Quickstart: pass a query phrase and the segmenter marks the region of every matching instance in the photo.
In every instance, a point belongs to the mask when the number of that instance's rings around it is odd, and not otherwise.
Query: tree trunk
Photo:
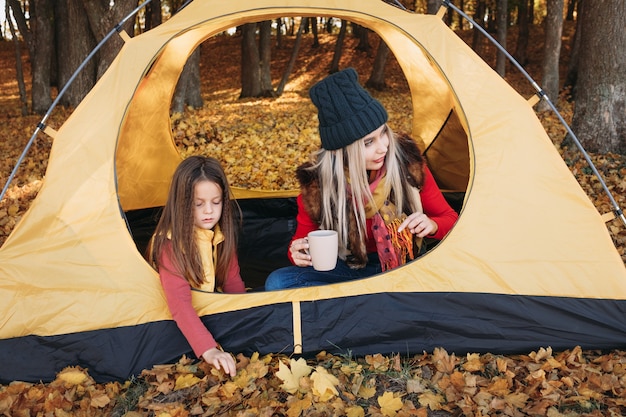
[[[368,80],[365,85],[368,87],[381,91],[385,89],[386,85],[385,80],[385,68],[387,60],[390,50],[387,44],[381,39],[378,47],[377,54],[374,61],[372,72]]]
[[[276,45],[277,49],[282,49],[283,45],[282,41],[283,37],[282,30],[283,26],[284,26],[282,18],[277,18],[276,21],[277,32],[276,35]]]
[[[317,48],[320,46],[319,42],[318,31],[318,26],[317,28],[318,21],[316,17],[309,17],[311,18],[307,18],[311,27],[311,30],[314,38],[313,40],[313,44],[310,46],[313,48]]]
[[[32,111],[37,114],[45,114],[52,104],[51,91],[51,78],[50,78],[55,37],[53,24],[54,18],[52,3],[50,0],[34,0],[31,4],[31,34],[32,46],[28,46],[31,55],[32,99]]]
[[[523,0],[518,3],[518,19],[517,23],[518,27],[518,37],[514,57],[523,67],[528,63],[528,57],[529,27],[528,0]]]
[[[162,23],[162,19],[161,0],[153,0],[146,5],[145,12],[145,21],[144,30],[146,31],[151,29],[161,24]]]
[[[9,5],[5,3],[5,14],[13,42],[14,43],[16,60],[16,73],[20,97],[21,107],[21,115],[24,116],[28,115],[29,111],[28,106],[28,101],[26,93],[26,88],[24,79],[24,75],[22,63],[22,58],[21,43],[19,40],[9,12]]]
[[[501,46],[506,49],[507,45],[508,14],[508,0],[497,0],[497,39]],[[498,50],[496,58],[496,71],[500,76],[504,77],[506,72],[506,57],[502,51]]]
[[[358,38],[359,42],[356,48],[356,50],[364,52],[369,56],[371,52],[372,47],[369,41],[369,29],[358,24],[352,23],[353,31]]]
[[[478,25],[482,27],[484,24],[484,20],[486,8],[485,0],[478,0],[475,13],[473,17],[474,22]],[[474,28],[473,33],[472,44],[472,48],[480,57],[483,53],[482,48],[484,37],[478,29]]]
[[[592,152],[606,153],[611,152],[626,154],[626,47],[626,30],[626,3],[622,0],[595,0],[592,7],[585,7],[581,22],[581,40],[577,92],[572,127],[585,148]]]
[[[347,29],[347,21],[341,19],[341,26],[339,34],[336,40],[333,57],[330,65],[329,72],[331,74],[339,71],[339,62],[342,54],[343,48],[343,44],[345,36]]]
[[[571,49],[567,69],[566,77],[564,81],[564,88],[569,89],[569,94],[571,99],[575,99],[576,93],[576,88],[578,72],[578,68],[580,47],[580,43],[582,28],[581,23],[583,11],[583,6],[586,1],[580,0],[576,2],[577,6],[577,11],[576,26],[573,38],[571,41]]]
[[[74,73],[95,46],[96,42],[91,32],[87,16],[84,9],[82,0],[60,0],[56,1],[55,16],[58,76],[59,89],[64,88]],[[66,106],[76,107],[91,89],[96,82],[96,66],[93,60],[87,63],[70,84],[60,102]]]
[[[438,11],[441,5],[441,1],[439,0],[427,0],[427,14],[436,14]]]
[[[258,47],[256,41],[256,23],[248,23],[243,25],[242,30],[241,76],[242,88],[239,98],[252,97],[258,97],[261,92],[261,88],[260,59]]]
[[[129,1],[116,1],[113,6],[109,6],[111,0],[82,0],[84,7],[84,11],[88,18],[90,30],[97,41],[101,40],[125,17],[136,7],[136,3]],[[98,53],[97,66],[97,73],[96,77],[100,78],[117,55],[124,43],[120,36],[114,34],[106,43],[102,45]],[[133,30],[134,20],[130,19],[123,27],[129,36],[133,36]]]
[[[300,27],[298,29],[295,40],[294,45],[290,59],[277,88],[276,95],[280,96],[283,94],[285,86],[290,75],[293,69],[299,50],[301,43],[302,36],[304,29],[304,22],[301,21]]]
[[[268,97],[272,97],[275,95],[272,84],[271,73],[271,20],[267,20],[260,23],[259,47],[260,65],[261,96]]]
[[[185,65],[177,83],[170,110],[174,113],[183,113],[187,105],[197,109],[203,107],[203,101],[200,89],[200,75],[199,71],[200,53],[201,47],[198,47],[190,56]]]
[[[542,80],[541,84],[542,88],[547,95],[555,104],[558,102],[559,88],[559,62],[561,46],[561,40],[563,25],[563,12],[564,4],[563,0],[548,0],[547,5],[547,15],[544,22],[545,34],[544,53],[542,71]],[[550,108],[546,101],[541,101],[538,106],[538,111],[544,111]]]
[[[578,6],[579,0],[568,0],[568,5],[567,9],[566,20],[570,21],[574,20],[574,13],[576,10]]]

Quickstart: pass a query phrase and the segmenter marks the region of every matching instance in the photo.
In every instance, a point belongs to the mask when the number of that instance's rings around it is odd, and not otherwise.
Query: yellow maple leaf
[[[389,392],[384,392],[383,395],[378,397],[377,401],[381,409],[381,413],[385,416],[389,417],[393,417],[396,415],[397,411],[401,409],[403,405],[401,398],[395,397],[393,393]]]
[[[419,395],[418,400],[422,407],[428,407],[432,410],[437,410],[441,409],[444,402],[443,396],[440,394],[436,394],[431,391],[429,391]]]
[[[504,396],[510,393],[510,389],[509,382],[505,379],[500,378],[493,380],[491,384],[485,389],[492,394],[498,396]]]
[[[300,358],[296,360],[292,359],[290,361],[290,368],[281,361],[279,361],[279,371],[276,372],[276,376],[280,378],[283,382],[281,386],[282,389],[287,392],[293,394],[298,391],[300,384],[300,378],[307,376],[310,374],[312,368],[306,364],[306,359]]]
[[[103,391],[96,391],[91,394],[91,399],[90,403],[91,407],[98,408],[103,408],[108,405],[111,401],[111,398]]]
[[[441,348],[435,348],[432,355],[433,357],[433,363],[438,371],[444,373],[452,373],[456,365],[457,360],[455,354],[449,355],[445,349]]]
[[[354,406],[347,407],[344,411],[346,417],[364,417],[365,414],[363,408],[359,406],[356,405]]]
[[[306,410],[311,407],[312,403],[312,398],[307,394],[304,398],[289,402],[288,407],[286,413],[288,417],[298,417],[301,415],[302,411]]]
[[[366,355],[365,360],[370,366],[370,369],[379,371],[384,372],[389,369],[389,359],[385,357],[379,353],[373,355]]]
[[[78,368],[68,367],[63,370],[57,375],[57,379],[58,379],[71,386],[79,385],[83,383],[87,378],[86,372]]]
[[[333,375],[327,372],[327,370],[321,366],[317,366],[315,372],[311,375],[311,379],[314,383],[313,388],[313,393],[319,396],[321,401],[326,401],[338,394],[338,390],[334,387],[339,384],[339,380]]]
[[[508,404],[519,409],[522,409],[525,405],[529,398],[530,397],[526,394],[522,392],[515,392],[517,393],[512,393],[505,396],[504,399],[506,402]]]
[[[361,386],[358,391],[358,395],[364,399],[368,399],[372,397],[376,394],[376,387],[374,386],[366,387],[368,386]]]
[[[174,390],[178,390],[190,387],[196,384],[201,381],[199,378],[192,374],[184,374],[184,375],[177,376]]]
[[[467,360],[463,365],[463,369],[469,372],[483,371],[483,365],[480,359],[480,355],[476,353],[468,353],[467,356]]]

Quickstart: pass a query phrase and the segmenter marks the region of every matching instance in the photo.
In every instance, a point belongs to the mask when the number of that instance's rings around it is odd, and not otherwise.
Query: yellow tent
[[[157,276],[142,257],[128,231],[123,212],[163,205],[172,172],[181,159],[174,145],[169,124],[169,107],[175,84],[188,56],[204,40],[235,25],[287,16],[334,16],[366,26],[382,37],[396,57],[410,85],[413,110],[413,134],[426,148],[429,162],[442,188],[465,192],[462,211],[456,226],[435,249],[408,265],[368,279],[319,287],[238,295],[196,294],[195,302],[199,313],[216,337],[230,352],[291,352],[309,354],[322,350],[350,349],[354,354],[395,352],[414,353],[442,346],[451,351],[525,351],[550,344],[553,348],[614,348],[626,346],[626,271],[601,218],[560,157],[544,131],[528,101],[519,95],[436,16],[410,13],[377,0],[291,0],[221,1],[195,0],[165,23],[135,38],[129,38],[107,72],[56,134],[44,183],[34,203],[0,250],[0,384],[13,380],[49,380],[66,365],[82,365],[98,380],[125,378],[155,364],[173,360],[190,349],[170,317]],[[240,189],[239,197],[284,197],[287,193],[257,195]]]

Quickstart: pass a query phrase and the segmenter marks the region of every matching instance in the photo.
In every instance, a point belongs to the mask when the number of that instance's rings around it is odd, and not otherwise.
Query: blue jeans
[[[368,263],[364,268],[358,269],[353,269],[348,266],[345,261],[338,259],[335,269],[328,271],[317,271],[312,267],[306,267],[290,266],[278,269],[272,272],[267,278],[265,284],[265,290],[273,290],[311,286],[315,286],[347,281],[371,276],[383,272],[376,252],[368,255]]]

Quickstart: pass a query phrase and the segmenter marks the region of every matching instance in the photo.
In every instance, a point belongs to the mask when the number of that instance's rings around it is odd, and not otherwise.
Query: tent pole
[[[481,26],[477,24],[474,20],[456,6],[449,0],[442,0],[443,5],[453,10],[470,23],[476,28],[496,46],[507,58],[525,77],[535,89],[539,98],[545,100],[560,122],[566,129],[569,137],[573,140],[575,144],[584,157],[594,174],[598,179],[602,187],[610,200],[615,216],[619,218],[626,227],[626,218],[622,210],[617,203],[607,185],[588,154],[573,131],[545,92],[511,54],[494,38]]]
[[[32,146],[39,132],[44,130],[46,126],[46,122],[54,109],[77,76],[102,46],[112,37],[114,33],[120,33],[124,24],[139,11],[152,1],[146,0],[119,22],[96,46],[79,66],[68,80],[55,99],[46,113],[38,124],[35,130],[17,161],[0,194],[0,201],[3,199],[8,189],[16,174],[18,169],[29,150]]]

